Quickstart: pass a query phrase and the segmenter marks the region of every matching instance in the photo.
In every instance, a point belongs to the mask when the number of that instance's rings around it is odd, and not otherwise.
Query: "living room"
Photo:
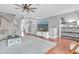
[[[79,52],[79,33],[78,28],[79,30],[79,4],[49,4],[0,4],[0,47],[1,51],[0,49],[0,54],[78,54]],[[34,50],[31,50],[32,49]]]

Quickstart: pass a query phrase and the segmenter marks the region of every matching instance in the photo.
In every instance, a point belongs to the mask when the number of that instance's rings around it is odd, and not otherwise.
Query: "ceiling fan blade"
[[[38,9],[36,8],[29,8],[32,9]]]
[[[15,4],[16,6],[23,7],[21,5]]]
[[[22,4],[20,4],[24,7],[26,5]]]
[[[29,7],[33,4],[28,4],[27,8],[28,7]]]
[[[29,9],[30,11],[35,12],[34,10]]]
[[[29,10],[27,9],[26,10],[29,14]]]

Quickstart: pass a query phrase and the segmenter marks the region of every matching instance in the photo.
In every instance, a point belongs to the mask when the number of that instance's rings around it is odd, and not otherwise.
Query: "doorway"
[[[37,21],[33,20],[28,20],[30,21],[26,21],[22,22],[22,35],[24,36],[26,34],[30,34],[37,35]]]

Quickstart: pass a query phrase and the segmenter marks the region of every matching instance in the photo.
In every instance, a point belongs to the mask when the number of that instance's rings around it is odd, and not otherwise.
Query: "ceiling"
[[[27,12],[22,12],[21,9],[16,9],[14,8],[18,7],[13,4],[0,4],[0,12],[4,12],[18,15],[32,18],[41,19],[48,17],[53,16],[64,13],[71,12],[77,10],[79,10],[79,4],[36,4],[32,5],[32,7],[36,7],[37,9],[36,8],[35,13],[32,12],[28,14]]]

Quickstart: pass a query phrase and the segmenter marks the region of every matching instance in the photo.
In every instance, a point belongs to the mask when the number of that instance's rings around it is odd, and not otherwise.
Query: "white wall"
[[[48,20],[49,30],[49,38],[57,38],[58,36],[59,29],[58,31],[59,27],[59,23],[60,25],[59,18],[57,16],[54,16],[46,18]]]
[[[72,12],[59,15],[46,18],[47,19],[49,20],[49,30],[51,38],[54,38],[54,35],[57,35],[58,38],[58,36],[61,37],[61,29],[62,31],[61,27],[61,23],[60,25],[61,21],[61,17],[63,17],[64,18],[66,22],[72,20],[79,20],[79,11],[76,11]],[[55,32],[54,28],[57,28],[59,30],[55,33],[57,34],[54,34],[54,30]]]

